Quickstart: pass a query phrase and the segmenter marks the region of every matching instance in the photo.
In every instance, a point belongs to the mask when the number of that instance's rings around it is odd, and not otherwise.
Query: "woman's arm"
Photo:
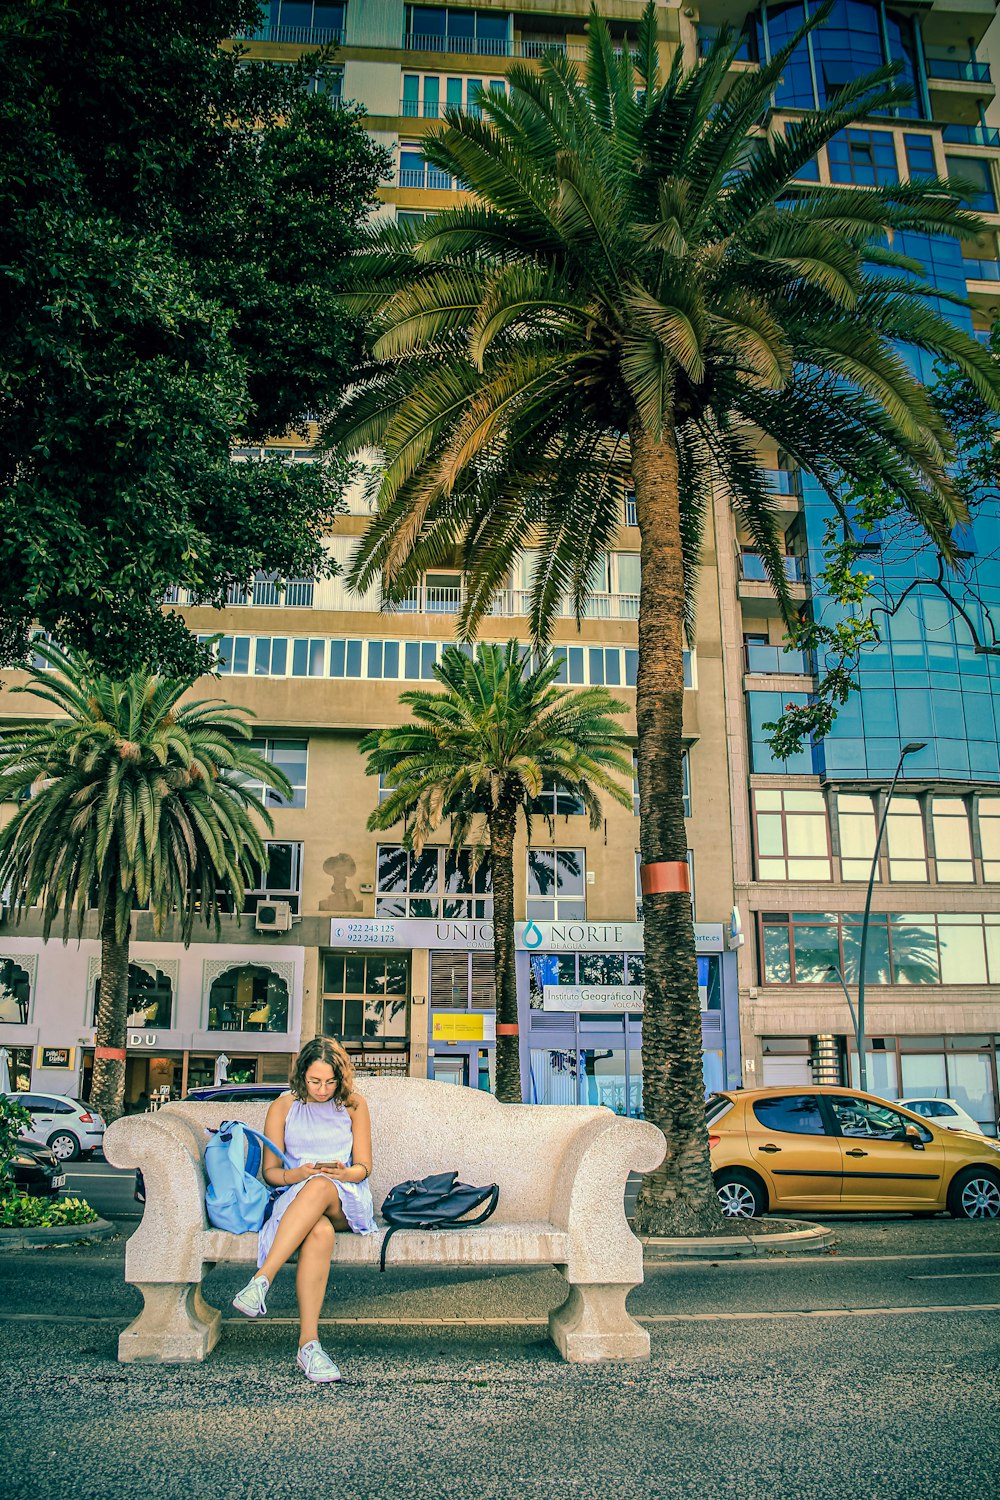
[[[372,1162],[371,1131],[370,1114],[366,1100],[356,1093],[348,1104],[352,1127],[352,1164],[349,1168],[339,1162],[323,1168],[336,1180],[358,1184],[370,1177]]]
[[[314,1171],[314,1164],[304,1164],[298,1168],[286,1168],[266,1145],[263,1150],[263,1179],[269,1186],[283,1188],[305,1180]],[[292,1101],[290,1096],[281,1096],[269,1106],[265,1121],[264,1134],[283,1151],[285,1143],[285,1121]]]

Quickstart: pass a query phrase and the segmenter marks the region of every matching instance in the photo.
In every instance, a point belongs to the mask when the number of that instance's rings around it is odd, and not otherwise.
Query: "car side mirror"
[[[923,1150],[924,1146],[919,1127],[912,1122],[908,1122],[904,1128],[904,1136],[913,1149],[918,1149]]]

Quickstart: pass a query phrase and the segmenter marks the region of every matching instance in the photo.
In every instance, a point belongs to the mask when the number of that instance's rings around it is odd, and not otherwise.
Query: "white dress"
[[[320,1103],[294,1100],[285,1119],[284,1151],[295,1167],[307,1162],[341,1161],[348,1166],[352,1164],[353,1137],[351,1115],[347,1108],[331,1100]],[[343,1213],[354,1233],[371,1234],[378,1232],[374,1217],[374,1206],[368,1180],[358,1183],[335,1180],[326,1174],[316,1173],[282,1191],[275,1201],[271,1215],[258,1234],[258,1267],[263,1264],[272,1244],[282,1215],[299,1192],[313,1176],[322,1176],[325,1180],[334,1182],[339,1194]]]

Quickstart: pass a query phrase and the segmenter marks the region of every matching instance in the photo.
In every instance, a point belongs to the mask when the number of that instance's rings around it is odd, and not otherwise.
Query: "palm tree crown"
[[[371,830],[387,829],[413,814],[405,841],[418,852],[428,836],[449,818],[451,843],[462,845],[501,813],[522,811],[530,831],[533,804],[545,784],[576,795],[583,803],[594,829],[601,825],[603,793],[631,808],[632,796],[617,778],[632,776],[631,750],[625,733],[612,716],[629,710],[603,687],[566,691],[555,685],[560,665],[547,660],[530,669],[530,656],[513,640],[505,646],[481,643],[474,657],[455,647],[448,648],[433,672],[445,691],[414,690],[401,694],[400,703],[411,709],[415,723],[372,732],[359,747],[368,756],[367,773],[382,776],[392,789],[367,821]]]
[[[595,561],[612,542],[621,516],[621,484],[641,463],[637,442],[675,446],[686,581],[690,587],[712,480],[725,482],[783,600],[788,600],[770,499],[753,456],[752,435],[763,430],[837,497],[844,484],[884,477],[948,556],[953,525],[964,512],[947,472],[949,434],[897,346],[924,348],[961,369],[994,407],[1000,380],[990,354],[929,304],[941,295],[894,241],[901,230],[962,237],[979,225],[948,182],[922,180],[864,189],[803,185],[798,176],[832,137],[859,119],[890,109],[907,95],[888,67],[844,87],[835,105],[776,134],[758,129],[799,36],[757,70],[724,87],[740,38],[724,30],[705,59],[686,73],[679,52],[665,81],[658,74],[655,6],[647,7],[635,49],[616,58],[605,23],[592,16],[585,79],[565,57],[547,53],[538,70],[510,69],[510,95],[484,94],[478,117],[447,110],[445,128],[424,143],[430,162],[467,184],[475,199],[416,226],[379,225],[357,267],[357,298],[377,318],[371,364],[327,437],[350,452],[373,447],[384,455],[376,518],[356,558],[354,580],[402,593],[459,545],[473,578],[462,624],[471,632],[525,544],[536,537],[542,560],[533,579],[532,622],[541,638],[562,594],[582,605]]]
[[[291,794],[285,777],[247,745],[252,733],[240,708],[206,701],[178,703],[191,682],[138,670],[122,683],[109,678],[80,656],[40,642],[36,645],[49,670],[33,670],[25,691],[53,706],[54,718],[21,726],[0,736],[0,802],[18,802],[16,814],[0,833],[0,884],[11,883],[19,909],[40,905],[46,938],[61,911],[66,935],[74,914],[81,933],[89,909],[98,908],[103,932],[112,921],[118,942],[126,941],[132,910],[149,906],[157,931],[174,909],[181,914],[184,942],[189,941],[197,914],[215,925],[230,899],[240,910],[251,869],[267,865],[259,824],[272,825],[252,782]]]
[[[583,803],[593,828],[601,825],[601,793],[630,808],[633,797],[617,777],[631,777],[632,763],[628,739],[614,717],[628,710],[603,687],[567,691],[555,685],[560,663],[547,660],[532,666],[530,654],[512,640],[505,646],[481,643],[474,657],[455,646],[446,650],[434,671],[443,691],[414,690],[401,695],[401,702],[412,710],[415,722],[374,732],[361,742],[369,774],[382,776],[393,790],[367,820],[370,830],[386,829],[413,815],[403,841],[418,852],[433,832],[450,819],[449,843],[454,849],[472,840],[472,863],[481,862],[488,838],[492,892],[497,1013],[496,1094],[507,1103],[520,1101],[518,1016],[514,960],[514,842],[519,815],[523,813],[530,834],[533,803],[545,786],[576,795]]]

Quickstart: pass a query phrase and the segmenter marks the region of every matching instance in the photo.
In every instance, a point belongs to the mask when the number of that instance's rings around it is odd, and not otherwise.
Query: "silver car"
[[[58,1160],[66,1162],[82,1156],[88,1156],[101,1147],[106,1127],[104,1120],[95,1110],[68,1096],[32,1092],[10,1093],[6,1097],[26,1108],[31,1116],[31,1125],[23,1134],[25,1140],[49,1147]]]

